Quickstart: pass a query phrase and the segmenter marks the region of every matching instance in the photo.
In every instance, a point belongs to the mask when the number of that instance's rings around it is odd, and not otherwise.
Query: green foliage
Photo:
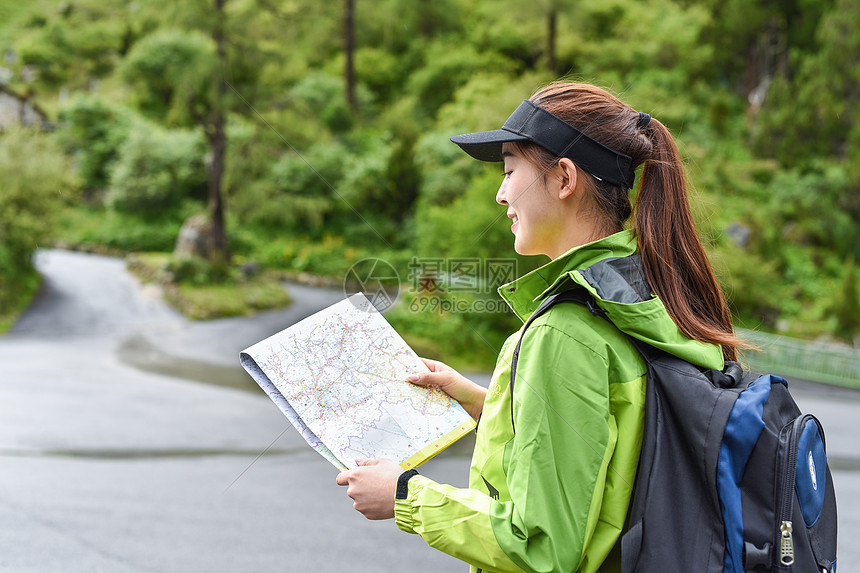
[[[412,291],[402,293],[399,302],[386,313],[386,319],[400,332],[404,333],[405,340],[421,355],[429,358],[445,360],[456,368],[463,370],[485,370],[491,368],[506,337],[517,329],[519,321],[511,312],[459,312],[453,310],[454,300],[460,300],[470,307],[475,302],[472,297],[455,297],[443,295],[428,295]]]
[[[223,283],[232,278],[230,269],[227,265],[213,263],[207,260],[196,257],[172,258],[165,268],[172,282],[180,284],[202,285]]]
[[[64,85],[82,88],[90,86],[93,80],[104,77],[113,71],[117,58],[127,40],[129,28],[125,18],[127,11],[126,6],[92,0],[79,0],[73,3],[21,2],[12,17],[17,19],[17,31],[11,44],[1,47],[11,49],[16,55],[15,67],[19,71],[26,67],[34,72],[36,86],[53,88]]]
[[[777,262],[731,245],[725,245],[709,253],[723,291],[729,303],[735,317],[740,318],[741,324],[751,328],[776,328],[782,309],[782,302],[797,299],[798,290],[796,286],[786,284],[781,281]]]
[[[518,65],[498,54],[491,52],[478,52],[474,47],[466,45],[457,50],[451,50],[448,42],[432,42],[426,46],[424,53],[424,65],[410,76],[406,90],[421,102],[423,111],[433,118],[442,105],[451,99],[458,88],[467,82],[475,73],[491,69],[501,68],[516,71]]]
[[[156,31],[137,42],[123,60],[120,70],[123,79],[134,88],[136,103],[143,113],[154,119],[165,121],[169,125],[185,125],[190,122],[189,113],[205,113],[207,92],[211,85],[216,68],[214,49],[211,39],[199,32],[167,28]]]
[[[782,164],[788,166],[802,165],[822,156],[856,160],[858,156],[854,144],[860,141],[860,117],[855,110],[860,91],[860,36],[856,32],[860,23],[860,6],[852,0],[836,0],[833,9],[821,19],[814,37],[818,48],[803,56],[796,52],[795,73],[790,76],[784,72],[776,78],[768,94],[768,99],[756,127],[756,148],[759,153],[779,159]]]
[[[328,129],[335,133],[348,131],[352,125],[353,119],[344,96],[345,88],[343,79],[321,72],[309,74],[293,87],[290,93],[299,111],[311,114]],[[357,94],[360,107],[366,107],[371,99],[366,91],[359,90]]]
[[[855,198],[857,192],[852,188],[846,169],[840,165],[821,164],[807,171],[798,169],[779,171],[768,187],[771,197],[768,212],[768,227],[771,233],[770,247],[781,241],[831,249],[840,257],[852,256],[860,258],[860,227],[856,224],[860,217],[860,205]]]
[[[68,80],[72,61],[67,31],[61,23],[54,23],[44,26],[31,28],[30,33],[19,38],[15,47],[22,61],[38,70],[40,80],[49,85],[60,85]]]
[[[339,194],[342,199],[341,210],[349,216],[355,208],[367,221],[387,238],[392,239],[392,230],[387,229],[390,223],[398,225],[411,216],[414,202],[417,198],[420,175],[414,162],[413,141],[410,137],[392,138],[385,135],[369,134],[358,143],[363,149],[363,153],[351,155],[345,159],[344,176],[340,183]],[[359,228],[368,226],[363,224]]]
[[[854,338],[860,335],[860,291],[857,284],[857,273],[855,267],[855,260],[850,256],[845,266],[845,277],[835,301],[833,312],[836,318],[837,325],[836,330],[837,335],[849,342],[853,342]]]
[[[446,205],[436,205],[424,200],[419,204],[415,219],[415,252],[417,256],[494,258],[499,257],[516,257],[513,251],[513,237],[510,230],[510,221],[505,214],[505,208],[495,202],[495,197],[502,179],[500,168],[485,168],[482,173],[471,180],[460,196]],[[537,258],[518,258],[521,272],[538,264]]]
[[[118,151],[118,156],[112,167],[110,175],[110,190],[106,197],[106,204],[117,211],[155,218],[174,210],[189,198],[199,198],[205,195],[206,179],[204,160],[205,149],[203,139],[197,131],[169,130],[154,125],[141,123],[129,135]]]
[[[359,105],[352,111],[345,101],[343,7],[305,0],[282,2],[228,0],[222,13],[205,0],[106,3],[101,0],[15,2],[0,0],[0,50],[12,50],[4,63],[16,92],[30,95],[51,114],[60,105],[57,135],[89,190],[106,190],[107,210],[92,201],[63,213],[62,238],[72,244],[97,243],[123,249],[171,250],[183,216],[200,211],[206,178],[205,161],[213,157],[220,118],[226,117],[226,166],[224,183],[233,251],[274,268],[340,277],[354,261],[367,256],[385,257],[406,277],[410,257],[514,257],[508,221],[493,200],[501,178],[496,168],[472,160],[447,140],[454,133],[497,128],[520,101],[554,76],[548,72],[550,14],[556,14],[555,67],[570,78],[607,86],[635,109],[648,112],[673,129],[699,195],[693,198],[696,217],[739,322],[808,337],[851,330],[839,323],[850,278],[844,260],[860,256],[860,120],[856,111],[860,89],[860,12],[854,0],[787,0],[783,2],[746,2],[742,0],[538,0],[528,5],[515,0],[357,3],[355,66]],[[486,364],[501,336],[512,328],[507,313],[419,313],[400,309],[392,315],[427,352]],[[742,248],[729,241],[724,230],[735,222],[750,231]],[[538,259],[516,257],[521,274],[541,263]],[[207,274],[184,268],[193,277]]]
[[[77,169],[87,189],[102,189],[107,187],[111,166],[118,156],[119,150],[135,125],[135,120],[129,111],[119,106],[109,103],[98,97],[77,93],[61,111],[59,117],[61,128],[59,136],[66,150],[75,156]]]
[[[105,247],[109,250],[116,250],[126,252],[153,251],[169,252],[173,250],[184,216],[188,214],[186,209],[180,209],[176,214],[167,213],[157,219],[144,218],[137,215],[108,210],[101,206],[81,205],[71,208],[66,208],[60,215],[58,228],[56,234],[59,243],[75,249],[94,250]]]
[[[291,301],[279,278],[268,273],[262,273],[246,278],[238,268],[219,267],[207,261],[196,259],[175,260],[165,253],[141,253],[129,258],[129,269],[145,282],[160,282],[166,299],[185,316],[194,320],[203,320],[234,316],[248,315],[258,311],[288,306]]]
[[[68,169],[68,162],[50,135],[23,129],[11,129],[0,133],[0,172],[3,176],[0,186],[0,316],[4,316],[32,292],[38,282],[31,261],[32,254],[38,247],[49,245],[53,239],[58,214],[63,204],[74,199],[77,191],[77,182]]]
[[[367,87],[377,100],[385,102],[390,100],[405,79],[406,66],[403,61],[394,54],[382,49],[371,47],[357,49],[355,56],[356,74],[362,84]]]
[[[335,207],[337,198],[334,192],[342,174],[345,149],[335,142],[313,146],[299,155],[289,150],[272,163],[270,168],[263,178],[234,198],[234,207],[242,220],[250,224],[272,229],[281,228],[289,229],[297,233],[313,233],[323,225]]]

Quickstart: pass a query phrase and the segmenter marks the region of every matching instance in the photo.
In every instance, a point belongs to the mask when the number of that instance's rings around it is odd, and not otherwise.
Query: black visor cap
[[[537,144],[559,158],[566,157],[597,178],[613,184],[632,188],[635,176],[632,167],[632,159],[628,156],[617,152],[592,139],[561,119],[528,100],[524,100],[505,122],[501,129],[454,136],[449,139],[475,159],[491,162],[502,161],[502,144],[527,141]]]

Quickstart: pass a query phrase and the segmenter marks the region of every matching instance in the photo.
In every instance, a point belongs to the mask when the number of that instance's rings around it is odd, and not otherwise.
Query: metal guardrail
[[[845,346],[827,343],[806,341],[768,333],[744,329],[736,329],[736,334],[741,338],[757,346],[762,351],[746,351],[742,359],[755,371],[780,375],[860,389],[860,350]]]

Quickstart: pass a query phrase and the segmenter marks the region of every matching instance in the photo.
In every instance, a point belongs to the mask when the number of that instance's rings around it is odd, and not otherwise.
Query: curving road
[[[35,261],[45,277],[41,293],[8,335],[0,338],[0,572],[255,572],[259,571],[376,572],[399,570],[404,562],[417,572],[458,569],[456,560],[428,549],[418,537],[401,534],[392,522],[370,523],[354,511],[343,489],[334,484],[336,470],[304,444],[270,400],[235,366],[240,349],[343,297],[341,291],[288,287],[296,302],[290,308],[249,318],[196,323],[185,321],[127,273],[122,261],[93,255],[42,250]],[[465,482],[468,459],[451,456],[429,463],[424,473],[455,483]],[[251,391],[189,381],[175,373],[246,387]]]
[[[0,338],[0,571],[31,572],[214,572],[297,571],[331,572],[434,571],[464,570],[459,562],[427,548],[418,537],[401,534],[391,522],[368,522],[353,510],[344,490],[333,483],[336,470],[304,444],[280,413],[237,366],[238,351],[343,297],[340,291],[289,285],[295,303],[290,308],[246,318],[190,323],[166,306],[152,287],[142,287],[117,259],[60,251],[40,251],[36,261],[45,278],[40,294],[7,336]],[[802,407],[824,421],[840,509],[840,570],[850,570],[860,559],[860,547],[849,542],[860,534],[860,450],[854,438],[860,428],[860,393],[797,382],[793,390]],[[468,461],[460,447],[450,455],[430,461],[421,471],[439,480],[465,486]]]

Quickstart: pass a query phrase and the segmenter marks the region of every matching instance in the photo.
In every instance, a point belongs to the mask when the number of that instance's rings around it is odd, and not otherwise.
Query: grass
[[[4,290],[8,289],[0,298],[0,335],[6,333],[14,324],[30,303],[38,290],[41,283],[41,275],[35,272],[16,282],[15,288],[9,288],[9,285],[0,285]]]
[[[168,251],[173,248],[181,226],[181,221],[178,217],[173,220],[156,220],[150,221],[97,206],[78,205],[63,208],[57,228],[57,243],[63,247],[78,250],[112,251],[123,252],[150,251]]]
[[[201,320],[233,316],[249,315],[259,311],[287,306],[292,301],[279,281],[268,279],[259,279],[249,283],[217,284],[201,286],[184,284],[174,285],[165,289],[165,299],[187,317],[196,320]]]
[[[29,3],[18,0],[0,0],[0,47],[5,47],[9,45],[17,29],[18,20],[30,9]]]
[[[260,311],[288,306],[293,301],[283,287],[280,279],[276,274],[264,271],[245,278],[235,266],[230,268],[225,278],[219,282],[205,282],[200,278],[177,281],[173,279],[171,269],[177,268],[176,263],[168,253],[143,253],[131,256],[129,260],[129,269],[144,282],[158,282],[163,289],[165,300],[185,316],[194,320],[203,320],[235,316],[247,316]],[[200,266],[206,265],[201,260],[194,264]]]

